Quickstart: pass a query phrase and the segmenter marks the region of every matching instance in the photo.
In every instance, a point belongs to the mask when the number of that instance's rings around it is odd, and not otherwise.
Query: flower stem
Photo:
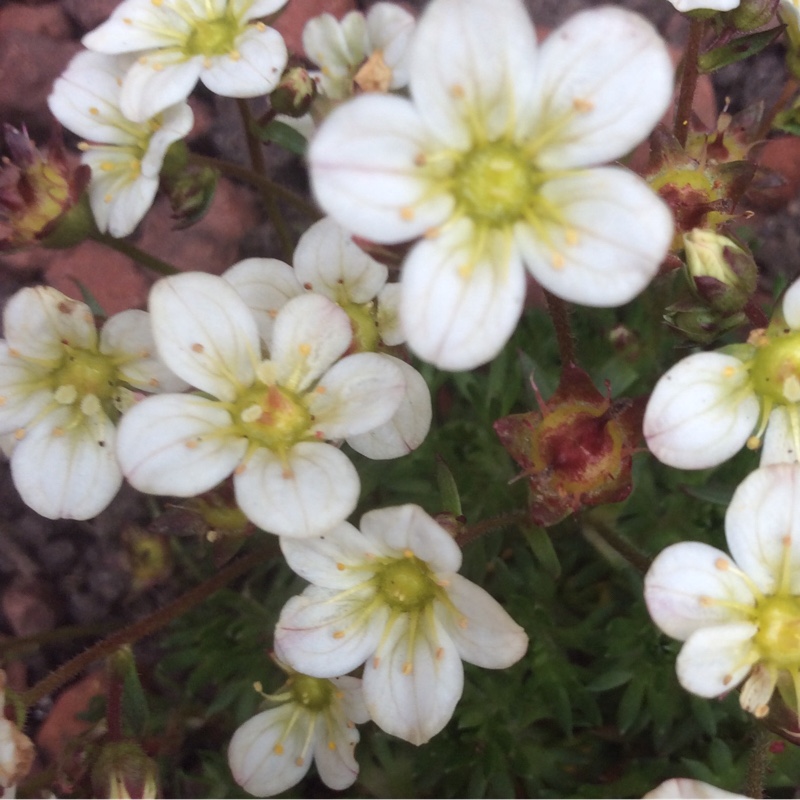
[[[124,645],[133,643],[156,632],[178,617],[200,604],[218,590],[276,553],[277,539],[268,545],[252,552],[227,565],[221,570],[156,612],[115,632],[64,664],[21,695],[22,702],[29,708],[44,697],[54,692],[93,663],[110,655]]]
[[[762,798],[769,757],[769,746],[773,737],[768,730],[759,725],[754,727],[753,742],[748,759],[745,783],[745,796],[753,798]]]
[[[592,531],[610,547],[639,572],[644,575],[649,569],[651,565],[651,559],[628,540],[603,522],[593,518],[586,520],[587,527]]]
[[[291,264],[294,247],[291,235],[279,207],[271,184],[262,183],[259,187],[266,210],[276,232],[285,260]],[[237,98],[237,103],[242,119],[245,131],[248,149],[253,170],[259,176],[266,178],[266,167],[261,143],[255,134],[253,128],[255,123],[247,100],[243,98]]]
[[[688,136],[689,124],[699,72],[698,65],[699,51],[705,28],[705,19],[691,18],[687,44],[684,57],[680,88],[674,122],[674,133],[681,146],[685,147]]]
[[[565,301],[546,290],[543,290],[555,331],[562,366],[567,366],[576,363],[575,342],[570,321],[570,309]]]
[[[518,510],[486,519],[471,525],[465,526],[456,538],[456,543],[462,548],[466,545],[482,536],[503,528],[524,523],[528,521],[528,512],[525,510]]]
[[[179,270],[166,262],[140,249],[129,241],[113,237],[107,234],[95,233],[90,237],[95,241],[127,256],[160,275],[166,276],[178,274]]]
[[[215,157],[206,156],[195,153],[189,153],[189,162],[215,169],[226,175],[248,183],[264,191],[272,192],[276,196],[291,204],[310,217],[316,220],[322,216],[316,207],[294,192],[275,182],[266,177],[254,173],[251,169],[244,167],[239,164]]]

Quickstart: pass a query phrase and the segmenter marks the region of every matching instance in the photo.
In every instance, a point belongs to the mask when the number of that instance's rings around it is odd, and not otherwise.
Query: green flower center
[[[800,666],[800,598],[791,596],[774,596],[765,598],[758,604],[755,622],[760,628],[753,639],[763,660],[779,668],[795,668]]]
[[[235,403],[233,415],[242,434],[252,441],[278,452],[285,452],[300,440],[306,438],[313,419],[299,395],[278,385],[265,385],[259,383],[245,391]]]
[[[321,712],[330,706],[335,696],[335,687],[330,680],[316,678],[299,673],[293,675],[290,680],[290,689],[294,702],[314,712]]]
[[[522,216],[535,197],[537,182],[536,178],[537,172],[519,148],[510,142],[498,141],[478,146],[467,153],[457,165],[454,174],[454,195],[468,217],[491,226],[503,226],[514,222]]]
[[[341,307],[349,316],[353,333],[353,343],[351,347],[354,352],[376,352],[380,341],[380,337],[376,315],[376,305],[373,301],[364,304],[348,303],[340,303]]]
[[[112,399],[117,387],[117,369],[113,359],[100,353],[77,349],[65,345],[65,355],[61,365],[52,374],[52,385],[56,401],[64,405],[78,404],[86,413],[93,414],[100,410],[100,406],[107,406]],[[96,400],[87,402],[90,397]]]
[[[750,369],[750,377],[754,391],[763,398],[767,398],[778,404],[785,405],[800,402],[800,330],[771,340],[756,349]]]
[[[427,564],[413,555],[405,558],[392,560],[376,574],[378,592],[384,602],[397,611],[406,612],[418,611],[427,606],[435,597],[439,588]]]
[[[184,45],[184,52],[190,56],[202,55],[210,57],[228,54],[236,50],[236,38],[240,31],[240,24],[231,16],[227,13],[225,16],[210,20],[197,20]]]

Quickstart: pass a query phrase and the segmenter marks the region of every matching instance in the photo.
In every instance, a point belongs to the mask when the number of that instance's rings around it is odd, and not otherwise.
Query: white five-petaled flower
[[[640,178],[621,168],[595,166],[624,154],[647,135],[670,104],[673,70],[665,45],[650,24],[637,15],[611,6],[575,15],[538,49],[533,26],[520,0],[433,0],[418,23],[409,62],[411,100],[385,95],[364,95],[342,105],[325,121],[310,146],[309,159],[313,190],[322,207],[348,229],[377,242],[394,243],[422,236],[405,261],[401,282],[400,318],[410,347],[421,357],[444,369],[469,369],[493,358],[509,338],[520,316],[525,295],[525,266],[546,289],[567,300],[594,306],[617,306],[630,300],[650,282],[669,246],[674,229],[668,208]]]
[[[698,10],[731,11],[740,5],[741,0],[668,0],[678,11],[683,13]]]
[[[766,328],[752,331],[747,344],[730,346],[719,352],[696,353],[678,362],[658,381],[649,401],[644,418],[643,431],[649,448],[659,460],[673,467],[688,469],[701,469],[718,465],[732,456],[746,444],[752,449],[758,448],[766,430],[766,437],[761,466],[780,461],[796,461],[800,448],[800,281],[796,281],[785,294],[781,311]]]
[[[377,352],[381,347],[401,344],[404,340],[399,324],[397,308],[399,297],[397,284],[387,284],[387,268],[360,249],[349,234],[330,218],[326,217],[311,226],[301,237],[294,255],[294,269],[276,259],[250,258],[236,264],[223,275],[244,299],[255,315],[262,337],[269,343],[277,313],[290,298],[313,292],[332,299],[348,314],[354,334],[351,352]],[[415,368],[398,358],[381,352],[381,357],[389,360],[401,370],[405,383],[403,399],[389,422],[368,432],[347,437],[347,443],[361,454],[374,459],[387,459],[402,456],[417,448],[427,436],[432,418],[430,393],[425,381]]]
[[[193,124],[193,113],[186,102],[178,103],[138,123],[131,122],[120,110],[120,82],[130,62],[126,57],[116,58],[90,52],[81,52],[74,57],[63,74],[56,80],[47,104],[53,114],[66,128],[89,140],[79,145],[83,153],[81,162],[90,166],[92,174],[89,190],[89,200],[98,229],[115,237],[123,237],[131,233],[153,203],[159,184],[159,175],[166,152],[170,145],[188,134]]]
[[[232,473],[236,499],[243,513],[259,527],[283,536],[315,536],[338,524],[354,510],[361,485],[351,461],[329,440],[336,441],[369,431],[390,419],[401,401],[405,385],[400,370],[390,361],[370,352],[343,357],[353,337],[347,313],[323,296],[311,295],[293,298],[278,312],[268,347],[270,359],[262,361],[262,346],[255,318],[235,289],[222,278],[203,273],[187,273],[158,281],[149,294],[155,341],[162,359],[176,373],[205,394],[167,395],[147,399],[129,412],[120,428],[119,456],[124,475],[136,489],[156,494],[190,497],[207,491]]]
[[[169,106],[186,99],[199,78],[210,91],[225,96],[242,98],[264,95],[276,87],[287,60],[286,45],[278,32],[257,20],[280,9],[287,0],[123,0],[107,21],[83,37],[83,44],[92,51],[109,54],[136,53],[137,57],[124,78],[121,93],[121,108],[128,119],[143,122]]]
[[[669,546],[655,560],[645,578],[644,592],[650,616],[663,632],[685,642],[677,659],[678,679],[685,689],[703,697],[715,697],[728,692],[744,681],[740,696],[741,707],[759,717],[767,715],[773,691],[778,685],[800,712],[800,639],[797,633],[800,622],[800,465],[777,464],[755,470],[737,487],[725,518],[726,537],[731,556],[705,543],[683,542]]]
[[[365,91],[385,91],[403,88],[408,82],[408,60],[409,46],[415,23],[413,16],[395,3],[377,2],[366,15],[357,11],[349,12],[340,21],[327,12],[306,22],[303,32],[303,46],[307,55],[322,71],[312,74],[324,96],[333,100],[342,100],[353,95],[355,86]]]
[[[6,339],[0,341],[0,433],[14,432],[17,442],[11,455],[12,478],[23,500],[38,513],[49,518],[88,519],[106,508],[121,485],[122,478],[116,457],[116,420],[135,400],[134,392],[175,391],[185,386],[156,359],[148,313],[131,309],[108,319],[99,336],[89,307],[66,296],[51,287],[23,288],[8,301],[2,317]]]
[[[364,703],[360,679],[348,676],[320,679],[290,671],[287,683],[279,692],[265,698],[279,705],[256,715],[237,729],[228,747],[228,759],[234,779],[248,792],[258,797],[268,797],[282,792],[299,782],[308,771],[313,760],[316,764],[320,778],[329,788],[340,791],[352,785],[358,776],[359,768],[354,756],[354,749],[360,737],[355,725],[367,721],[369,716]]]
[[[740,798],[746,800],[747,796],[726,791],[704,782],[686,778],[676,778],[665,781],[657,787],[644,795],[643,800],[666,800],[670,799],[679,800],[683,798],[687,800],[710,800],[714,798]]]
[[[463,690],[463,660],[487,668],[505,668],[517,662],[526,652],[528,640],[524,631],[487,592],[458,574],[462,553],[449,534],[418,506],[408,505],[370,511],[362,517],[360,531],[346,522],[317,539],[281,540],[281,547],[291,569],[314,584],[284,606],[276,630],[276,645],[286,663],[305,673],[324,678],[349,672],[364,663],[363,693],[370,716],[383,730],[418,745],[424,743],[441,730],[450,719]]]

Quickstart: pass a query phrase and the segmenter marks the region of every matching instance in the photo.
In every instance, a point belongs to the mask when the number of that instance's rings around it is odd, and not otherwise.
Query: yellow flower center
[[[800,668],[800,598],[793,596],[775,596],[765,598],[757,605],[755,622],[759,628],[754,640],[763,661],[779,668]]]
[[[307,675],[297,673],[292,676],[289,681],[292,698],[295,702],[313,712],[319,712],[328,708],[334,700],[335,688],[331,680],[315,678]]]
[[[421,610],[433,600],[439,588],[427,564],[414,556],[392,560],[376,573],[378,592],[383,601],[393,609],[402,612],[409,612]]]
[[[764,340],[764,344],[757,346],[749,373],[754,391],[763,398],[766,398],[780,405],[792,404],[800,402],[800,331],[794,331],[789,334]]]
[[[240,24],[227,12],[224,16],[209,20],[197,20],[184,45],[184,52],[190,56],[202,55],[210,57],[228,54],[236,50],[236,39],[240,31]]]
[[[277,385],[266,385],[258,383],[242,394],[236,402],[233,415],[241,434],[251,440],[276,452],[285,453],[297,442],[307,437],[312,421],[312,417],[300,395]]]
[[[351,347],[354,352],[376,352],[380,341],[377,317],[377,308],[374,302],[360,304],[344,302],[339,304],[349,316],[353,333],[353,342]]]

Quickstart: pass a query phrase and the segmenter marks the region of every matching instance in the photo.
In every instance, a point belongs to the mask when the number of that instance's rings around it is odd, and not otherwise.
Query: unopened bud
[[[778,6],[779,0],[741,0],[740,4],[734,9],[724,15],[725,21],[741,32],[754,31],[768,24],[774,15]]]
[[[137,798],[159,798],[159,783],[158,768],[156,762],[145,754],[141,747],[133,741],[108,743],[104,746],[92,771],[92,786],[95,797],[110,798],[125,800]]]
[[[314,99],[317,95],[317,86],[305,68],[294,67],[287,70],[283,75],[276,89],[271,93],[270,98],[272,109],[277,113],[293,117],[301,117],[308,112]]]

